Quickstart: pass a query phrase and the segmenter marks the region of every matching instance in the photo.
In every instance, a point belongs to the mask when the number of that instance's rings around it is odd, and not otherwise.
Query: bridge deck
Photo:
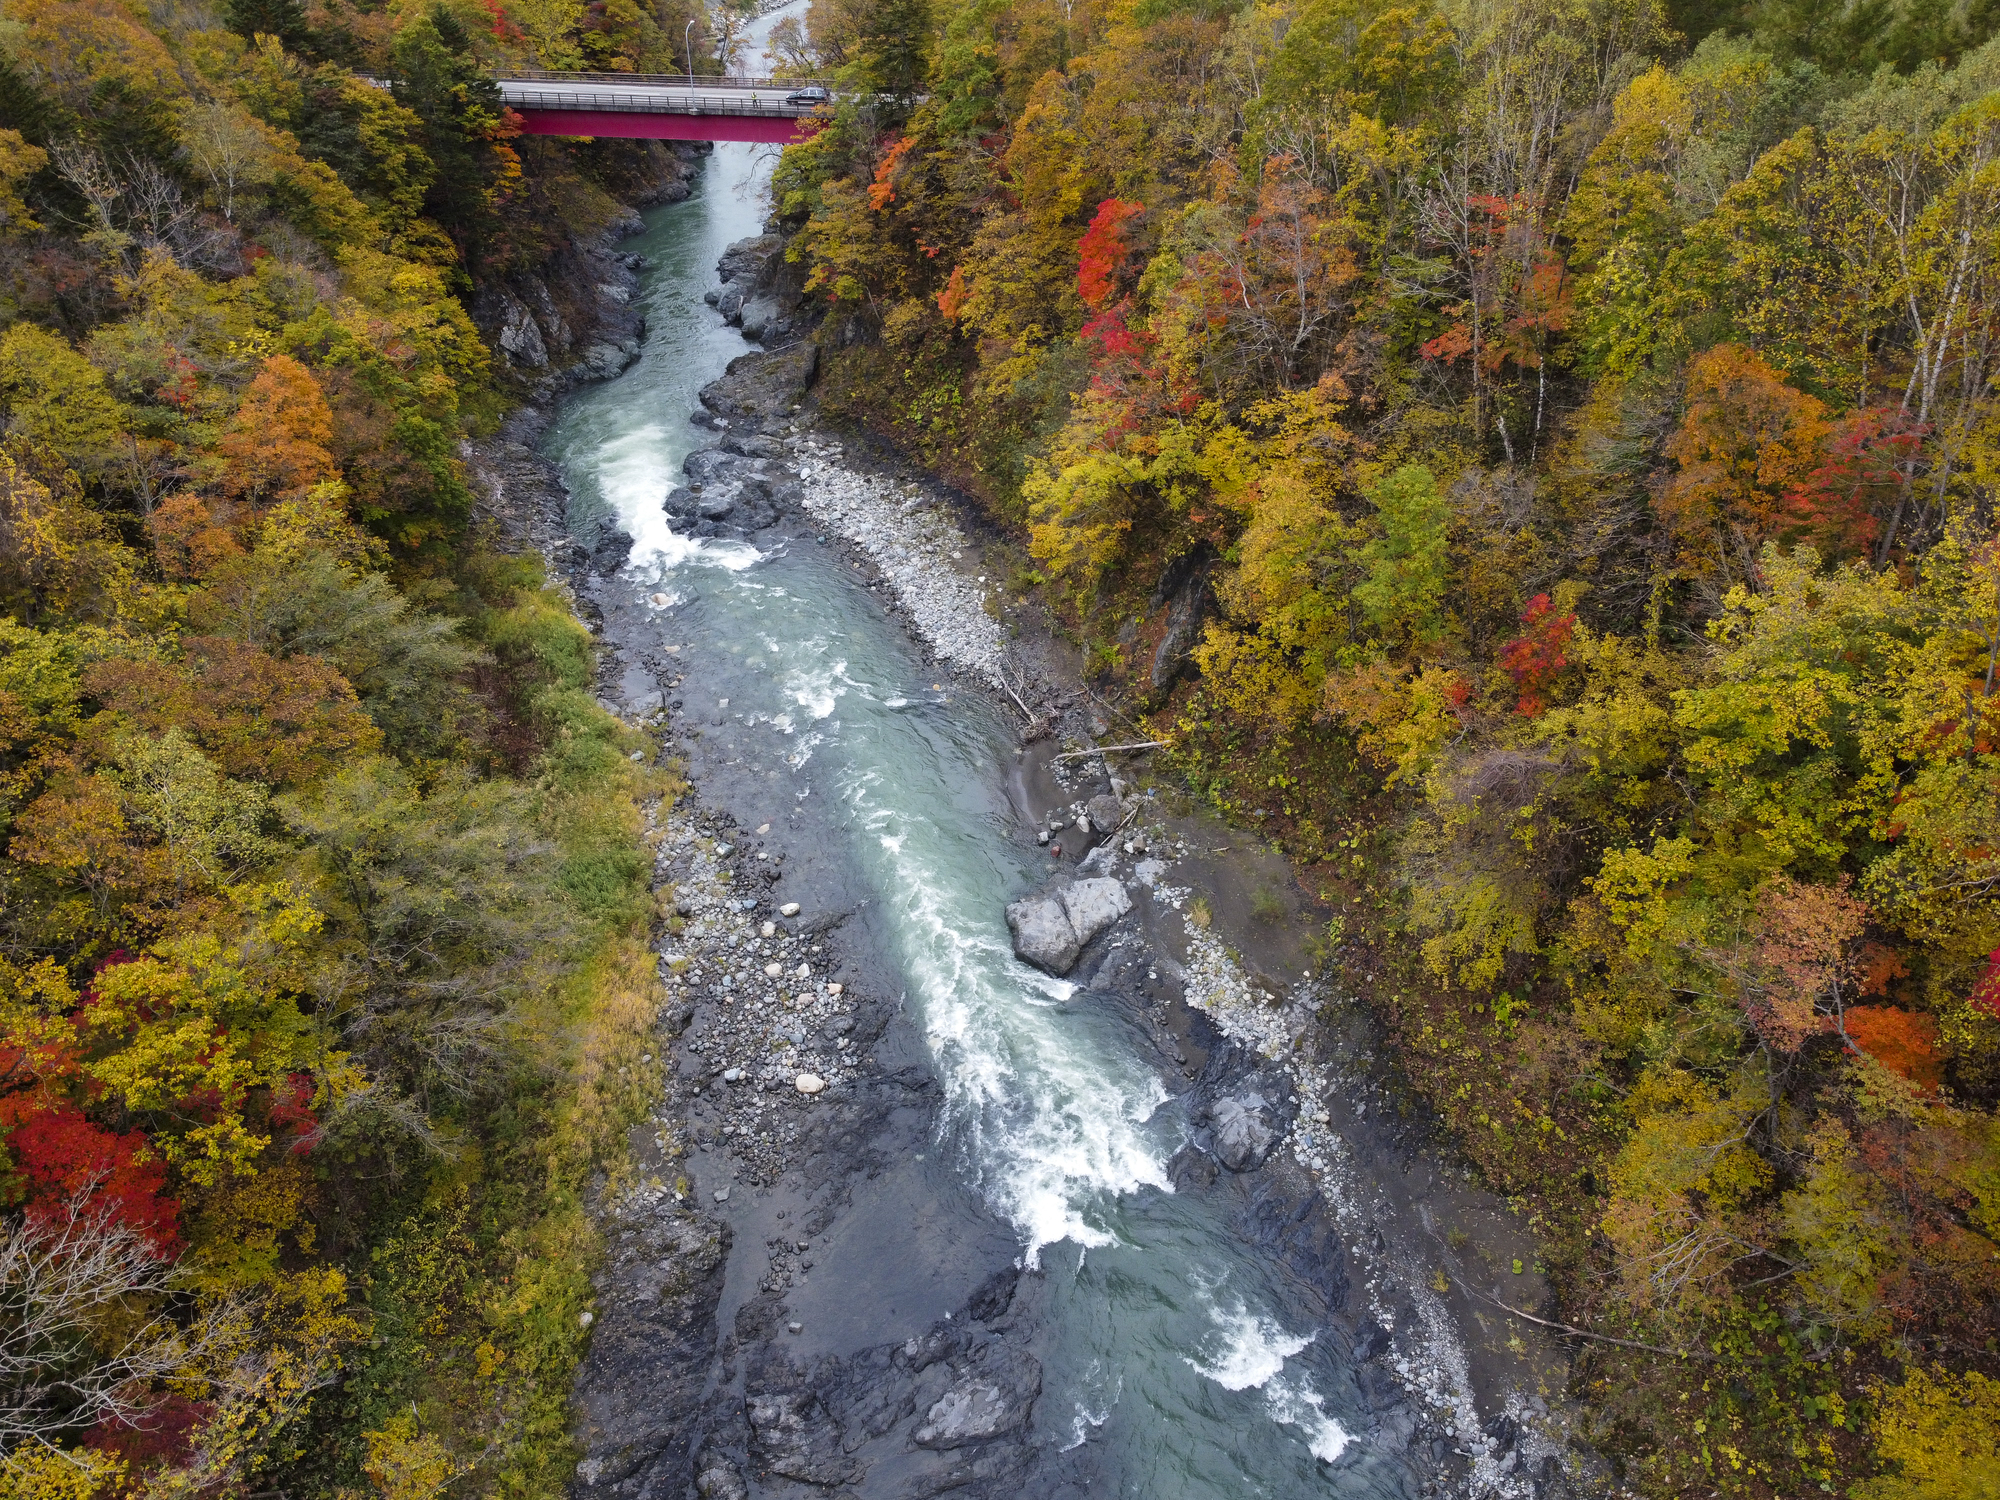
[[[719,140],[784,143],[802,138],[818,128],[816,105],[785,103],[787,96],[807,86],[807,80],[634,75],[521,72],[496,76],[504,102],[522,116],[526,134],[658,139]]]

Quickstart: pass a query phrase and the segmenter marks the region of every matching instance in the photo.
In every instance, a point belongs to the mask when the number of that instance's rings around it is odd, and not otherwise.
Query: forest
[[[587,6],[300,4],[295,0],[7,0],[0,7],[0,1304],[0,1491],[20,1497],[555,1495],[573,1472],[569,1390],[591,1318],[589,1188],[621,1165],[658,993],[649,946],[648,808],[677,789],[669,773],[637,762],[648,739],[598,706],[593,643],[538,555],[507,544],[475,502],[462,454],[520,395],[467,314],[480,287],[604,228],[657,161],[640,148],[523,139],[488,76],[507,61],[618,69],[668,65],[684,41],[716,72],[744,13]]]
[[[1635,1493],[1938,1500],[2000,1491],[2000,406],[2000,11],[1945,0],[1074,0],[814,0],[792,61],[850,89],[829,128],[786,151],[773,186],[792,261],[823,316],[821,403],[949,477],[1014,540],[1010,594],[1052,604],[1095,683],[1211,805],[1285,854],[1320,907],[1319,951],[1378,1010],[1404,1074],[1456,1152],[1537,1228],[1555,1302],[1525,1310],[1569,1339],[1593,1440]],[[1190,579],[1209,611],[1183,671],[1161,649]]]

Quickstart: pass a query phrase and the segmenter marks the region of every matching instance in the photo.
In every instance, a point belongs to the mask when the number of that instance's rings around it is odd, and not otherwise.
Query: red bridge
[[[528,70],[495,75],[505,103],[522,116],[527,134],[598,137],[786,143],[802,139],[822,127],[832,95],[829,86],[810,80],[780,80],[748,77],[571,73]]]

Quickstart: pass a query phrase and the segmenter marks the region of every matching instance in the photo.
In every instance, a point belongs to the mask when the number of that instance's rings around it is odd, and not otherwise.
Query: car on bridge
[[[829,91],[816,83],[802,88],[786,96],[784,103],[789,106],[822,106],[830,101]]]

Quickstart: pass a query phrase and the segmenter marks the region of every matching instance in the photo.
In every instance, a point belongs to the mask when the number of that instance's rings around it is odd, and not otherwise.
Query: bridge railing
[[[645,114],[682,114],[694,116],[730,116],[798,118],[816,113],[815,107],[785,105],[780,93],[764,99],[719,99],[714,96],[622,93],[616,94],[538,87],[531,96],[508,99],[509,107],[519,110],[555,110]]]
[[[834,87],[832,80],[814,78],[785,78],[736,75],[605,73],[575,72],[523,68],[497,72],[492,75],[498,82],[581,84],[600,84],[708,89],[730,89],[794,92],[814,85],[833,93]]]

